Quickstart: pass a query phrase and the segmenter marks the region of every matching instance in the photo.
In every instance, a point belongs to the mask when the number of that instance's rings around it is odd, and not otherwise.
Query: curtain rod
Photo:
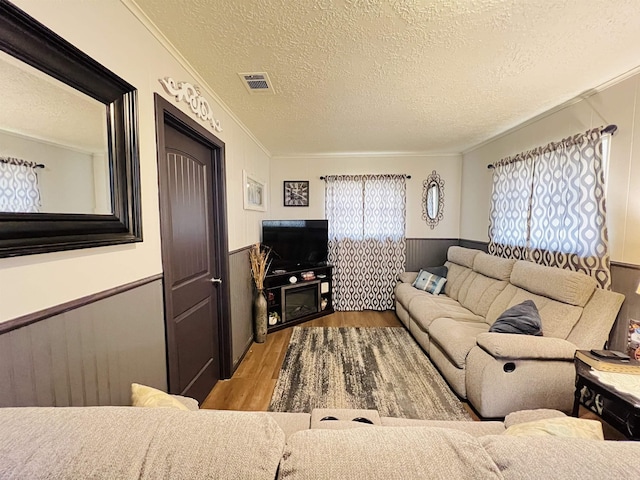
[[[614,124],[610,124],[602,129],[601,133],[614,135],[618,128],[616,124]],[[488,164],[487,167],[488,169],[492,169],[494,168],[493,164]]]
[[[408,179],[411,179],[411,175],[404,174],[403,176]],[[326,176],[320,176],[321,181],[326,179]]]
[[[0,162],[7,163],[11,163],[8,161],[14,157],[0,157]],[[43,164],[36,164],[35,163],[34,168],[45,168],[45,165]],[[14,159],[17,160],[22,161],[22,159]]]

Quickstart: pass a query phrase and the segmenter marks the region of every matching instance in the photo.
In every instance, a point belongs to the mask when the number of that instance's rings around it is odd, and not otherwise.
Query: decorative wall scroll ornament
[[[214,119],[211,107],[207,100],[200,95],[199,87],[193,85],[187,82],[177,82],[168,76],[163,79],[158,79],[168,94],[174,95],[177,101],[183,101],[188,103],[193,113],[202,120],[209,121],[214,130],[218,132],[222,132],[221,124],[219,120]]]
[[[423,182],[422,209],[423,210],[422,217],[430,228],[434,229],[443,218],[444,200],[444,182],[434,169],[431,174]]]

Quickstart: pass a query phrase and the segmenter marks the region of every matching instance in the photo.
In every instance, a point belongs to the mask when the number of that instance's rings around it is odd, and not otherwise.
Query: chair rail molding
[[[218,132],[222,132],[221,122],[213,117],[213,112],[209,103],[200,93],[199,87],[187,82],[177,81],[170,77],[158,79],[167,93],[174,96],[177,102],[183,101],[189,105],[193,113],[199,118],[209,122],[213,129]]]

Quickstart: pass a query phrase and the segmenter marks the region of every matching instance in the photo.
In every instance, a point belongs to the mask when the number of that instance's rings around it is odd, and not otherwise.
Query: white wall
[[[95,213],[96,201],[94,179],[94,163],[91,153],[76,150],[59,146],[22,136],[15,135],[0,131],[0,156],[13,157],[46,165],[36,170],[41,200],[41,212],[52,213],[83,213],[90,214]],[[111,213],[110,204],[107,211],[101,211],[96,213]]]
[[[361,156],[342,156],[315,158],[273,158],[271,162],[270,189],[271,208],[268,216],[273,219],[325,219],[324,202],[324,182],[319,176],[338,174],[409,174],[412,178],[407,180],[407,219],[406,234],[407,238],[459,238],[461,156]],[[422,218],[422,182],[435,169],[444,181],[444,218],[434,230],[430,229]],[[284,180],[308,180],[310,191],[309,207],[283,207],[283,184]]]
[[[160,247],[155,128],[153,95],[156,91],[174,103],[174,98],[166,94],[157,79],[168,75],[176,80],[198,83],[189,73],[153,36],[123,3],[114,0],[100,1],[67,0],[60,2],[16,0],[15,4],[137,88],[139,104],[140,160],[144,243],[0,259],[0,322],[160,273],[162,269]],[[242,168],[267,179],[269,170],[269,157],[224,107],[214,100],[213,92],[203,87],[201,91],[211,104],[215,118],[220,119],[224,131],[216,134],[226,145],[226,159],[229,231],[229,248],[233,250],[259,240],[259,221],[265,214],[244,211],[242,207]],[[175,104],[188,114],[192,115],[186,104]],[[208,124],[201,122],[204,127],[211,129]]]
[[[488,225],[491,188],[491,173],[486,166],[500,159],[595,127],[616,124],[619,129],[612,139],[607,196],[608,228],[612,261],[634,264],[640,264],[640,151],[637,147],[640,143],[640,73],[610,86],[589,97],[528,123],[465,154],[462,163],[461,238],[482,241],[488,241]]]

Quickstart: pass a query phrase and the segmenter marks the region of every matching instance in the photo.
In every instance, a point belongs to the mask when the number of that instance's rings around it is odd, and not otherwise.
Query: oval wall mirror
[[[3,87],[3,111],[0,115],[0,251],[0,257],[136,242],[142,241],[137,121],[137,89],[60,37],[11,3],[0,0],[0,77]]]
[[[444,182],[434,169],[431,174],[423,182],[422,208],[423,212],[422,216],[431,229],[435,228],[443,218],[444,200]]]
[[[436,182],[432,182],[428,185],[427,189],[426,210],[427,216],[430,220],[434,220],[437,218],[439,201],[439,187]]]

